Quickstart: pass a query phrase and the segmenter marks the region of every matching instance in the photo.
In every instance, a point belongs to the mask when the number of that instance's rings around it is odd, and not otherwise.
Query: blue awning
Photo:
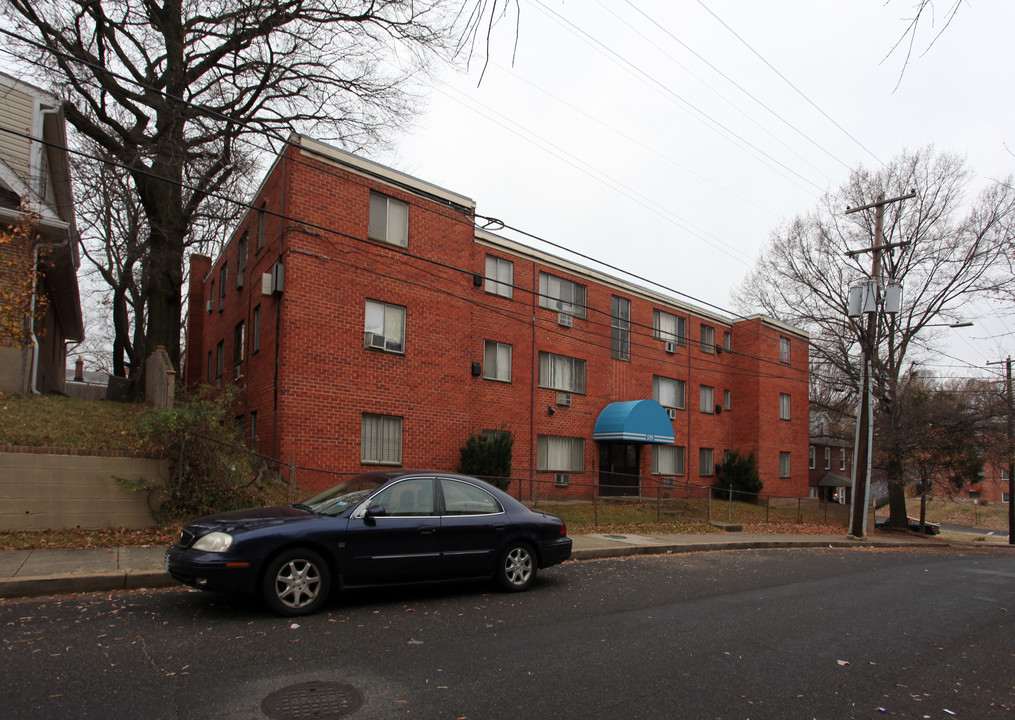
[[[646,443],[673,444],[675,439],[671,421],[665,409],[655,400],[644,399],[634,401],[614,402],[604,408],[595,423],[593,439],[597,441],[625,441]]]

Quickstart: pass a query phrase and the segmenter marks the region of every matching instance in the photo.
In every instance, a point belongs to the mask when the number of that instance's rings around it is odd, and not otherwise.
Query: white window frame
[[[652,444],[652,475],[663,475],[684,476],[686,471],[686,454],[684,446]]]
[[[704,477],[713,477],[715,474],[714,449],[710,448],[699,448],[699,476]]]
[[[611,358],[629,362],[631,358],[631,303],[629,299],[618,296],[612,296],[611,301]]]
[[[244,321],[241,320],[238,324],[234,326],[234,343],[233,366],[236,367],[242,364],[245,357],[246,329]]]
[[[587,291],[586,286],[545,272],[539,272],[539,306],[580,318],[586,318],[586,307]]]
[[[369,204],[368,239],[403,247],[408,247],[409,204],[404,201],[371,190]]]
[[[809,469],[815,469],[816,463],[816,453],[815,448],[812,444],[809,448]]]
[[[653,376],[653,399],[664,407],[682,410],[686,408],[686,381],[660,376]],[[672,388],[667,387],[672,383]],[[671,392],[663,392],[671,389]]]
[[[484,379],[510,383],[512,370],[512,345],[490,340],[484,340],[484,356],[483,375]]]
[[[686,318],[658,309],[653,309],[653,333],[655,338],[661,340],[668,342],[673,342],[680,346],[686,345]]]
[[[369,413],[363,413],[361,427],[361,463],[367,465],[383,465],[400,466],[402,462],[402,445],[403,419],[398,416],[385,415]]]
[[[700,389],[699,393],[700,397],[700,412],[706,414],[715,414],[714,391],[714,386],[700,385]]]
[[[579,473],[584,471],[584,439],[575,437],[537,435],[537,470],[541,472]]]
[[[487,254],[485,270],[485,292],[507,298],[513,298],[513,261]]]
[[[724,341],[723,346],[726,351],[732,351],[732,333],[728,331],[724,331]]]
[[[824,447],[824,469],[829,471],[831,466],[830,455],[831,457],[830,451],[830,447]]]
[[[780,451],[779,456],[779,478],[787,478],[791,477],[791,453],[787,451]]]
[[[727,389],[724,392],[724,397],[723,406],[725,411],[731,411],[731,390]]]
[[[779,402],[779,416],[780,420],[791,420],[791,396],[787,393],[780,393]]]
[[[846,451],[843,447],[840,450],[840,462],[839,467],[840,471],[846,471]]]
[[[584,360],[556,354],[539,351],[539,387],[570,393],[585,394],[586,365]]]
[[[783,363],[791,363],[791,342],[789,338],[784,336],[780,336],[779,341],[779,360]]]
[[[406,311],[404,307],[374,300],[366,300],[364,314],[364,333],[381,334],[384,338],[384,344],[383,351],[398,354],[405,354],[406,316]]]
[[[708,354],[715,354],[715,327],[701,323],[700,328],[700,346],[701,352]]]

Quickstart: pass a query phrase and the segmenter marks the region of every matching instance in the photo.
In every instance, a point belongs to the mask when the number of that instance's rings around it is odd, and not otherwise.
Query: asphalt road
[[[289,702],[269,708],[278,717],[291,717],[301,706],[336,712],[301,717],[493,719],[506,718],[1006,718],[1015,712],[1015,555],[1007,548],[910,550],[819,549],[732,551],[573,562],[546,571],[531,592],[510,596],[476,584],[350,593],[320,615],[293,621],[269,616],[259,605],[178,588],[0,602],[0,715],[15,718],[263,718],[262,702],[277,691],[310,682],[341,684],[296,687]]]

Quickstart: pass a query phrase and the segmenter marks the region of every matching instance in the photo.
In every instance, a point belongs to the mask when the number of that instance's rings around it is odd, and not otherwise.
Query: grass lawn
[[[123,450],[132,452],[143,449],[135,431],[135,422],[145,406],[140,404],[78,399],[53,395],[34,396],[0,393],[0,445],[7,444],[25,446],[78,448],[86,450]]]

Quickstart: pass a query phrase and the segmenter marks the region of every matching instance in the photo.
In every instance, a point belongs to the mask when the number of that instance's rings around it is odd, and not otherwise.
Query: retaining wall
[[[35,452],[0,452],[0,530],[33,530],[79,528],[85,529],[150,527],[155,525],[149,506],[149,496],[154,503],[160,499],[162,487],[168,475],[168,467],[165,461],[131,457],[112,457],[87,455],[42,454]],[[150,493],[144,490],[132,490],[129,485],[143,485],[153,489]]]

